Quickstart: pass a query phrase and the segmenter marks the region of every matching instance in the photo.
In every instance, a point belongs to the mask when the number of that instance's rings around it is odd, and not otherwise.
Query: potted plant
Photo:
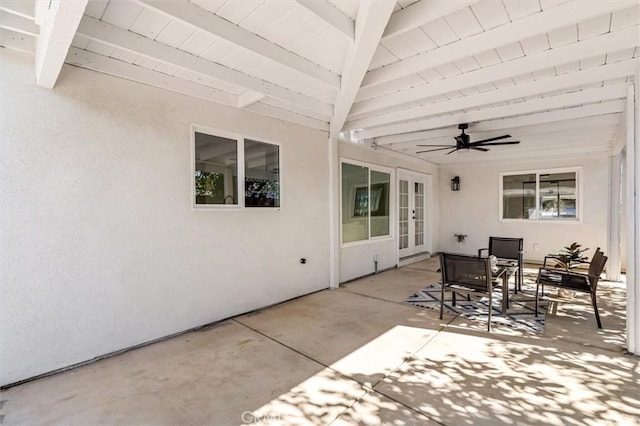
[[[589,250],[589,248],[582,248],[581,244],[575,242],[570,245],[565,247],[556,254],[551,256],[556,262],[557,266],[569,271],[581,264],[588,263],[589,261],[588,257],[583,254]]]
[[[588,257],[583,254],[589,250],[589,248],[583,248],[581,244],[574,242],[570,245],[565,247],[556,254],[549,256],[556,261],[556,266],[560,267],[568,271],[575,268],[581,264],[588,263],[589,261]],[[575,296],[575,291],[564,289],[558,289],[558,296],[567,298],[571,298]]]

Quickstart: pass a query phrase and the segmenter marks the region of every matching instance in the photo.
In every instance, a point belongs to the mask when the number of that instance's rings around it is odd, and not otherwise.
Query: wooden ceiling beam
[[[249,106],[250,105],[260,101],[266,97],[263,93],[256,92],[251,90],[247,90],[238,96],[237,107],[241,109]]]
[[[351,130],[379,126],[453,112],[488,106],[501,103],[514,101],[556,91],[565,91],[569,89],[578,89],[582,86],[628,76],[634,74],[638,68],[639,59],[632,59],[561,75],[525,83],[497,90],[490,91],[446,101],[431,103],[421,106],[356,120],[350,121],[344,126],[345,130]]]
[[[623,111],[624,106],[624,102],[618,99],[614,99],[594,104],[586,105],[559,110],[537,113],[519,117],[501,118],[480,122],[474,125],[475,131],[484,131],[498,127],[502,129],[519,128],[523,126],[536,125],[573,120],[586,117],[593,118],[599,116],[604,116],[612,114],[618,114]]]
[[[211,78],[220,80],[293,103],[298,104],[322,114],[331,114],[333,110],[332,106],[318,100],[264,80],[243,73],[212,62],[147,38],[113,25],[85,16],[82,20],[78,29],[78,34],[93,40],[137,54],[144,57],[172,65],[178,68]]]
[[[611,140],[615,132],[615,126],[602,126],[598,127],[587,128],[580,130],[554,132],[535,134],[522,134],[519,132],[513,135],[509,140],[517,140],[521,141],[520,147],[524,148],[531,147],[531,144],[540,144],[546,147],[551,147],[558,143],[574,143],[582,141],[591,141],[598,144],[603,140]],[[440,137],[439,139],[423,143],[411,145],[412,144],[396,144],[386,145],[387,147],[404,152],[414,152],[430,149],[428,145],[435,144],[441,145]],[[485,138],[479,134],[470,134],[470,138],[471,142]],[[448,140],[442,141],[446,144],[455,145],[455,140],[451,136]],[[500,136],[500,132],[492,132],[491,136]],[[492,149],[493,145],[486,148]]]
[[[39,28],[32,19],[26,18],[22,16],[13,14],[0,9],[0,28],[10,30],[19,33],[36,37],[39,35]]]
[[[35,56],[35,69],[36,85],[50,89],[54,87],[87,4],[88,0],[65,1],[61,0],[51,0],[46,4],[41,4],[40,15],[40,32],[36,41]]]
[[[517,59],[444,79],[401,90],[395,90],[394,93],[385,95],[381,93],[375,98],[355,103],[347,120],[362,118],[365,114],[399,106],[434,97],[451,92],[489,84],[499,79],[504,79],[549,68],[555,66],[610,53],[612,49],[621,50],[634,47],[639,44],[637,27],[630,27],[622,30],[533,54]]]
[[[21,33],[18,33],[13,31],[0,28],[0,46],[23,52],[34,53],[35,51],[35,37]]]
[[[192,26],[206,33],[223,39],[238,46],[245,48],[253,53],[274,61],[286,67],[318,81],[334,89],[338,89],[340,85],[340,76],[307,59],[269,41],[262,37],[212,13],[186,0],[136,0],[145,6]]]
[[[207,87],[184,79],[157,72],[150,69],[125,62],[102,55],[77,48],[71,47],[66,60],[69,64],[96,71],[155,87],[191,96],[224,105],[236,107],[238,100],[236,95],[230,94],[211,87]]]
[[[593,130],[600,130],[605,129],[610,130],[615,128],[620,120],[619,116],[615,114],[611,114],[598,117],[591,117],[542,125],[520,127],[512,131],[499,129],[483,132],[478,132],[473,129],[473,125],[467,132],[472,140],[480,140],[502,135],[507,133],[512,135],[514,139],[520,139],[532,136],[564,134],[569,135],[575,134],[582,131],[589,132]],[[421,134],[425,136],[419,139],[401,140],[389,143],[380,143],[378,138],[375,143],[379,146],[385,145],[393,149],[408,149],[420,145],[445,145],[453,142],[453,137],[458,135],[460,131],[449,127],[447,135],[434,135],[433,132],[438,132],[441,128],[435,131],[419,132],[413,134]]]
[[[0,10],[34,21],[35,17],[35,1],[25,0],[0,0]]]
[[[299,4],[311,12],[348,39],[350,42],[354,42],[355,32],[355,23],[346,15],[326,0],[296,0]]]
[[[362,84],[363,88],[372,86],[447,64],[466,57],[520,41],[525,33],[529,37],[538,34],[544,34],[551,31],[622,9],[637,5],[637,1],[626,0],[621,2],[616,0],[597,2],[590,2],[586,7],[583,1],[573,0],[548,9],[536,14],[520,19],[433,50],[367,72]]]
[[[416,157],[442,166],[462,165],[477,166],[485,167],[492,166],[504,166],[504,164],[515,165],[519,163],[529,163],[535,159],[544,160],[545,164],[551,164],[550,160],[565,158],[575,159],[581,157],[589,158],[607,156],[611,150],[608,144],[603,144],[595,146],[580,147],[578,146],[558,147],[554,149],[541,149],[524,151],[522,150],[515,150],[498,152],[494,150],[489,152],[469,152],[458,154],[444,155],[437,157],[426,157],[421,154]]]
[[[180,78],[157,72],[146,68],[131,64],[81,49],[71,47],[66,61],[67,63],[151,86],[190,96],[234,108],[238,108],[239,100],[238,96]],[[328,123],[290,111],[264,104],[259,101],[244,107],[245,110],[289,122],[324,131],[328,131]]]
[[[330,133],[332,137],[337,137],[343,126],[365,74],[380,42],[381,36],[395,5],[395,1],[361,0],[356,21],[356,30],[354,43],[350,45],[346,57],[342,75],[342,86],[336,98],[333,117],[330,126]]]
[[[329,122],[318,120],[290,110],[286,110],[278,107],[275,107],[267,103],[261,101],[252,104],[246,107],[245,110],[268,116],[274,118],[284,121],[301,125],[302,126],[327,132],[329,131]]]
[[[453,1],[431,0],[421,0],[403,9],[393,13],[384,31],[382,39],[383,41],[420,27],[423,25],[467,7],[478,2],[480,0],[461,0]]]
[[[550,121],[562,120],[564,109],[612,100],[618,100],[626,97],[626,83],[614,86],[590,89],[566,94],[496,107],[457,113],[445,116],[441,116],[415,121],[374,128],[357,132],[357,138],[366,139],[387,135],[391,135],[438,128],[456,125],[460,123],[470,123],[507,117],[512,117],[515,122],[526,122],[525,117],[515,117],[515,116],[546,112],[550,113],[546,118]],[[601,108],[603,114],[617,111],[618,104],[614,105],[591,106],[594,110],[592,115],[599,115],[596,111]]]
[[[516,136],[534,134],[540,134],[567,130],[600,127],[605,126],[614,126],[618,124],[620,120],[620,115],[615,113],[594,117],[579,118],[557,122],[526,125],[518,128]],[[448,142],[448,138],[455,136],[460,132],[456,127],[452,127],[380,137],[374,139],[377,145],[384,145],[400,147],[405,145],[425,143],[441,143],[435,141],[441,141]],[[484,125],[481,131],[476,130],[478,125],[471,125],[467,132],[475,139],[481,139],[496,136],[500,133],[509,133],[509,131],[500,126],[490,126]],[[478,124],[493,123],[492,121],[480,123]]]

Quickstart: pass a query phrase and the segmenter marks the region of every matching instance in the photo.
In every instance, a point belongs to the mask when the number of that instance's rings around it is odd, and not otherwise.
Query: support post
[[[340,278],[339,270],[340,252],[340,166],[338,148],[338,141],[337,136],[333,135],[328,138],[329,190],[329,219],[330,232],[329,245],[330,266],[329,285],[331,289],[339,288]]]
[[[640,197],[638,197],[640,154],[639,144],[640,140],[640,112],[638,108],[637,95],[633,85],[629,85],[627,95],[625,113],[626,135],[627,139],[625,148],[626,166],[626,189],[627,227],[628,239],[627,248],[627,349],[631,353],[640,355],[640,281],[639,276],[640,254],[639,250],[640,212]],[[639,76],[636,72],[635,80],[637,86],[639,82]]]
[[[622,164],[621,155],[617,154],[610,157],[610,198],[609,221],[609,233],[608,256],[609,258],[606,275],[608,280],[617,281],[621,281],[621,224],[622,202],[621,194],[622,182]]]

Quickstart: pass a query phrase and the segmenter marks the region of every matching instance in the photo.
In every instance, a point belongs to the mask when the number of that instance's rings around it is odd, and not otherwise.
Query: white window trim
[[[190,176],[191,194],[191,209],[194,211],[280,211],[283,206],[283,189],[282,144],[265,138],[239,134],[201,125],[191,124],[191,148],[190,152],[191,172]],[[196,204],[195,184],[194,179],[196,169],[195,148],[195,132],[236,140],[237,144],[238,182],[238,204],[229,205],[227,204]],[[245,207],[244,187],[245,175],[244,143],[245,139],[272,145],[278,146],[280,207]]]
[[[341,157],[339,161],[340,164],[339,171],[340,193],[339,198],[340,224],[340,247],[345,248],[372,244],[394,240],[395,239],[393,222],[395,219],[395,209],[392,207],[395,199],[395,190],[394,186],[395,178],[395,169],[393,168]],[[344,243],[343,240],[343,222],[342,220],[343,208],[342,175],[343,163],[369,168],[368,183],[370,189],[370,179],[371,171],[377,171],[389,174],[389,228],[389,234],[381,236],[371,237],[371,218],[369,215],[369,220],[368,239]]]
[[[503,172],[499,172],[499,197],[498,216],[499,222],[506,223],[540,223],[563,224],[578,224],[583,222],[583,202],[584,198],[582,181],[583,177],[583,167],[566,167],[564,168],[541,169],[529,170],[522,170]],[[576,218],[556,219],[541,219],[539,216],[540,212],[539,181],[540,174],[566,173],[567,172],[576,172]],[[522,175],[523,174],[536,174],[536,180],[535,196],[536,202],[536,218],[526,219],[503,218],[503,176]]]

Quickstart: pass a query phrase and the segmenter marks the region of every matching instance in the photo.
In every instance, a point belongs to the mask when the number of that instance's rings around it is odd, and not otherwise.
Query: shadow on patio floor
[[[407,295],[439,279],[431,260],[386,272],[250,314],[231,319],[214,326],[131,351],[82,367],[6,390],[2,393],[4,424],[271,424],[275,425],[406,424],[637,424],[640,417],[640,359],[624,356],[624,286],[603,282],[599,296],[605,329],[597,330],[590,306],[579,299],[561,302],[556,312],[548,315],[545,334],[485,332],[482,325],[464,324],[452,316],[439,321],[437,313],[401,304]]]

